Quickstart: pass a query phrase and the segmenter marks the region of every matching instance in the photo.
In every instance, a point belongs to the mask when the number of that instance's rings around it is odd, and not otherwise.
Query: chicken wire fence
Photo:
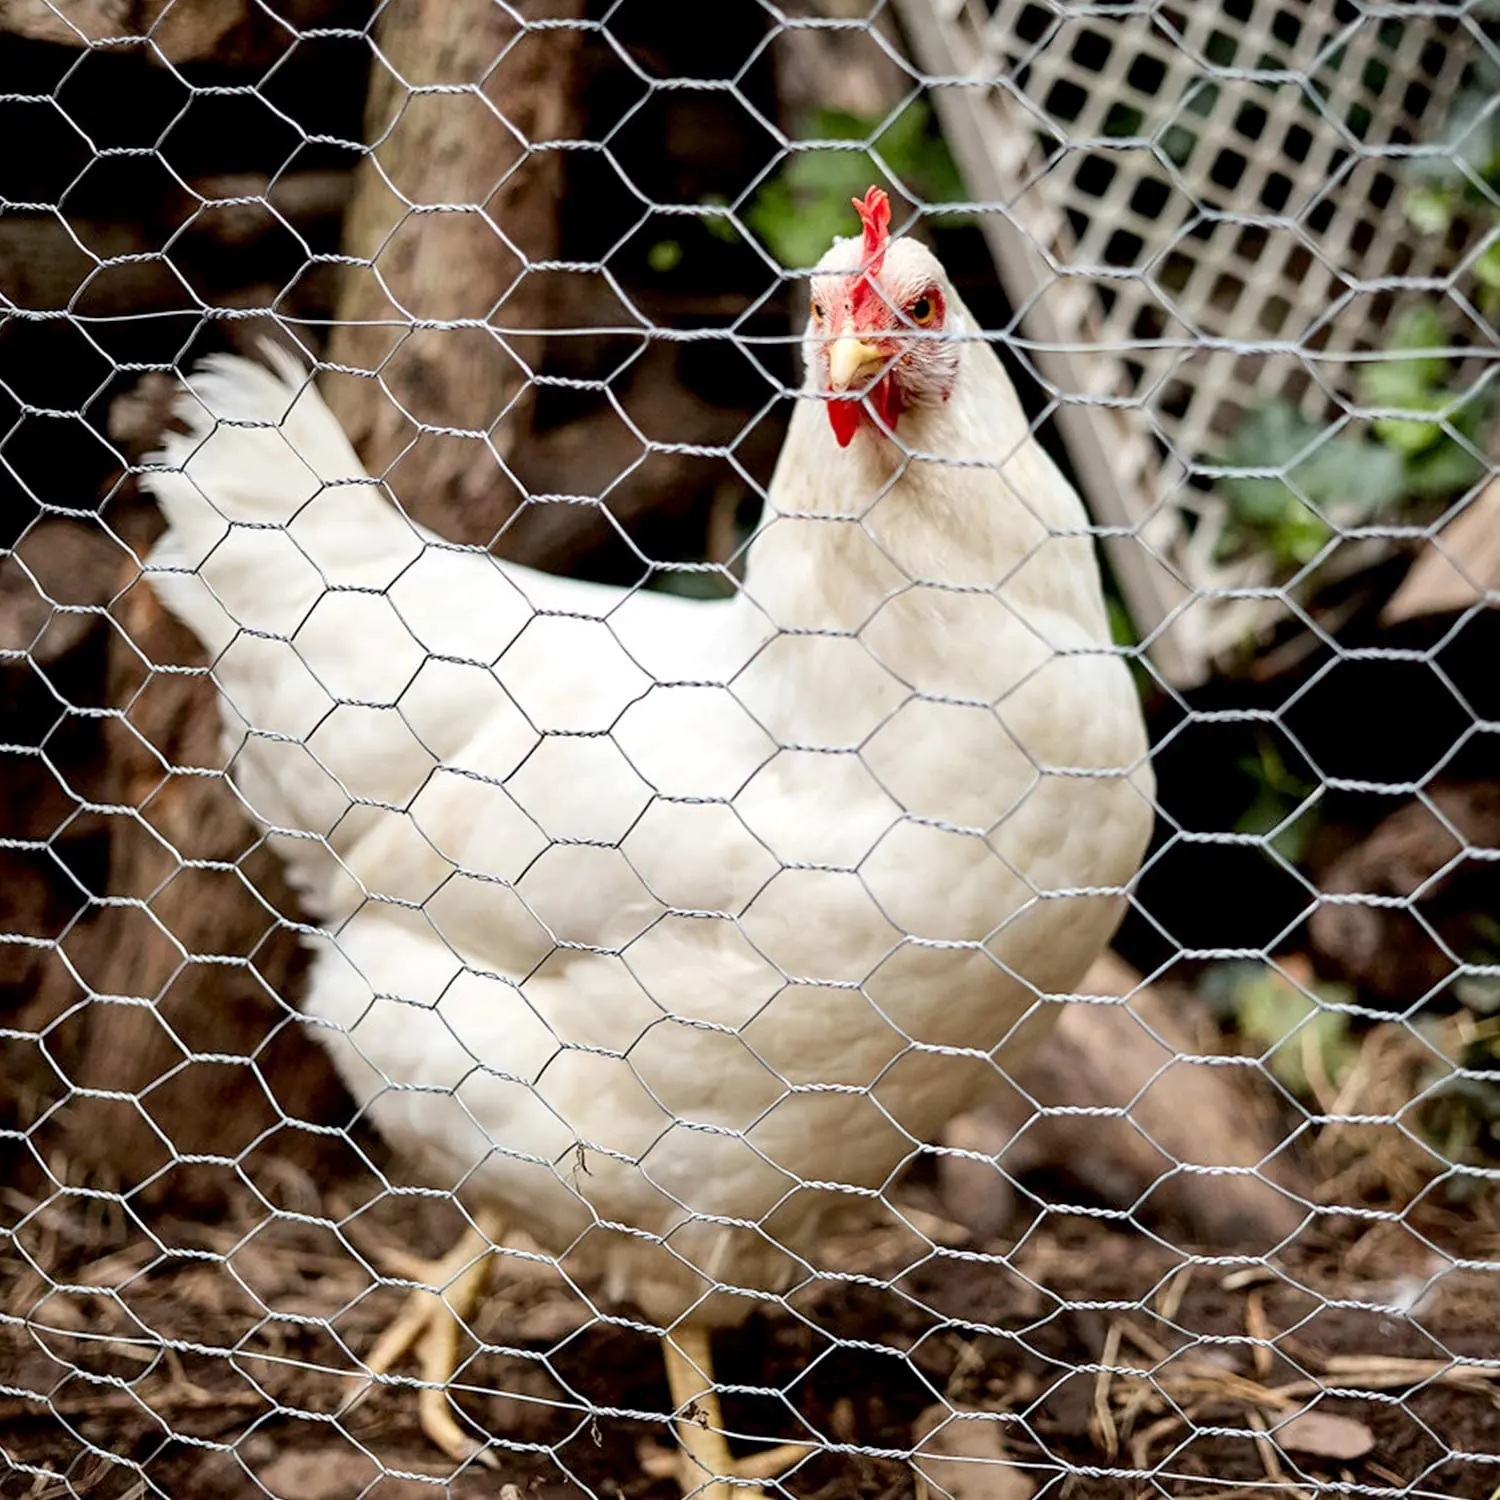
[[[1476,1495],[1500,1490],[1494,1131],[1497,798],[1488,761],[1496,576],[1489,416],[1500,267],[1500,52],[1485,4],[1081,4],[928,0],[644,16],[627,5],[537,11],[41,1],[0,13],[15,153],[3,236],[6,772],[0,1489],[30,1496],[322,1496],[770,1489],[819,1496]],[[925,241],[952,278],[876,311],[898,338],[864,401],[818,387],[788,431],[812,266],[873,181],[891,189],[896,244],[865,227],[867,275]],[[925,411],[969,410],[978,345],[1002,350],[1026,414],[987,391],[988,459],[923,447]],[[916,484],[929,506],[981,493],[1012,508],[941,548],[879,513]],[[342,71],[368,90],[362,135],[317,123]],[[197,107],[221,108],[213,175],[180,165]],[[825,276],[808,357],[833,378],[838,290]],[[286,147],[257,178],[236,140],[249,120]],[[1089,506],[1084,526],[1027,438],[1043,438]],[[282,386],[200,359],[230,349],[277,370]],[[498,554],[611,579],[591,584],[501,568]],[[672,112],[686,98],[732,112],[739,135]],[[133,198],[161,190],[177,207],[131,229]],[[1112,631],[1080,549],[1098,538]],[[859,259],[832,268],[857,315]],[[589,237],[583,198],[620,221]]]

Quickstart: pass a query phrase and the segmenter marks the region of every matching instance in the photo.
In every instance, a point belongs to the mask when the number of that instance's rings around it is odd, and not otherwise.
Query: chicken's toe
[[[492,1468],[500,1468],[498,1458],[485,1444],[466,1434],[456,1418],[462,1414],[450,1397],[447,1389],[458,1362],[458,1321],[439,1299],[433,1298],[440,1305],[419,1338],[418,1351],[424,1384],[418,1395],[418,1422],[427,1437],[456,1464],[462,1464],[472,1458]]]
[[[683,1324],[664,1340],[663,1347],[669,1388],[678,1413],[674,1424],[680,1449],[675,1456],[676,1477],[684,1494],[696,1500],[744,1500],[758,1493],[752,1486],[783,1474],[813,1451],[810,1444],[786,1444],[737,1459],[731,1456],[712,1374],[712,1357],[707,1330]],[[724,1481],[739,1481],[738,1486]]]
[[[468,1324],[487,1286],[490,1263],[488,1252],[501,1238],[501,1227],[492,1216],[484,1216],[440,1262],[424,1263],[402,1256],[402,1273],[421,1283],[408,1297],[399,1315],[383,1332],[363,1362],[366,1374],[358,1390],[340,1407],[340,1416],[353,1408],[410,1353],[416,1353],[422,1385],[418,1393],[418,1421],[428,1439],[458,1464],[474,1459],[491,1467],[500,1467],[496,1456],[484,1443],[465,1432],[457,1419],[462,1415],[447,1391],[459,1362],[460,1327]]]

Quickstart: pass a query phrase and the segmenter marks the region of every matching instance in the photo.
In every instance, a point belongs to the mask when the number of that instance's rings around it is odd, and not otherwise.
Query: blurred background
[[[965,0],[674,3],[297,0],[6,0],[0,22],[0,706],[0,1339],[13,1338],[18,1395],[0,1394],[0,1449],[27,1494],[82,1493],[97,1452],[131,1451],[168,1494],[358,1495],[381,1471],[296,1414],[325,1409],[296,1382],[328,1355],[309,1307],[346,1308],[362,1291],[314,1221],[375,1205],[400,1174],[299,1022],[298,906],[222,775],[214,694],[196,645],[139,579],[160,521],[135,484],[185,372],[203,354],[279,341],[322,363],[321,385],[365,460],[423,525],[530,564],[600,580],[703,594],[728,591],[786,430],[810,263],[854,222],[847,200],[876,181],[891,191],[897,225],[933,244],[1100,530],[1116,641],[1132,658],[1154,740],[1160,811],[1153,850],[1098,988],[1129,1006],[1076,1009],[1007,1101],[955,1129],[988,1163],[931,1163],[905,1187],[908,1236],[995,1252],[980,1265],[917,1254],[887,1225],[850,1254],[888,1283],[751,1324],[731,1347],[745,1363],[805,1360],[815,1324],[842,1341],[803,1391],[815,1420],[899,1447],[937,1389],[1027,1414],[1013,1450],[1063,1495],[1144,1495],[1143,1479],[1079,1477],[1172,1461],[1152,1493],[1209,1495],[1209,1483],[1404,1486],[1400,1494],[1494,1495],[1500,1074],[1500,487],[1495,478],[1500,249],[1500,17],[1495,6],[1232,0],[1147,6]],[[633,1439],[576,1437],[535,1381],[562,1380],[598,1406],[645,1407],[629,1341],[556,1277],[514,1294],[505,1342],[567,1352],[496,1375],[492,1421],[535,1426],[534,1485],[567,1487],[549,1456],[563,1449],[598,1483]],[[182,1345],[159,1400],[112,1373],[68,1393],[86,1341],[134,1318],[163,1336],[173,1317],[282,1364],[230,1400],[214,1362]],[[1230,1377],[1273,1390],[1336,1373],[1361,1391],[1298,1448]],[[874,1459],[794,1479],[795,1493],[893,1495],[912,1478]],[[1108,1354],[1161,1371],[1136,1406],[1096,1372]],[[69,1295],[79,1267],[111,1259],[122,1293]],[[1252,1436],[1216,1430],[1250,1410]],[[861,1338],[903,1357],[855,1356]]]

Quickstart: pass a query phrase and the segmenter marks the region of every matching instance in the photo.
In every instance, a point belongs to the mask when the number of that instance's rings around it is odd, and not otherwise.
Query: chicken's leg
[[[736,1487],[744,1497],[745,1487],[722,1483],[728,1478],[749,1483],[774,1478],[811,1452],[808,1444],[786,1444],[737,1460],[731,1456],[724,1431],[720,1405],[714,1385],[709,1331],[684,1324],[662,1341],[668,1382],[676,1416],[675,1427],[682,1450],[678,1463],[678,1480],[685,1495],[695,1495],[697,1500],[733,1500]]]
[[[341,1409],[341,1415],[363,1399],[379,1376],[388,1374],[405,1354],[415,1349],[423,1384],[418,1393],[419,1423],[430,1440],[458,1463],[474,1457],[492,1467],[499,1466],[493,1453],[466,1434],[458,1424],[446,1389],[457,1365],[460,1325],[468,1323],[485,1291],[489,1277],[491,1248],[500,1241],[504,1229],[497,1215],[481,1210],[454,1248],[438,1262],[401,1259],[399,1273],[423,1284],[411,1293],[400,1315],[385,1329],[371,1353],[362,1360],[369,1377]]]

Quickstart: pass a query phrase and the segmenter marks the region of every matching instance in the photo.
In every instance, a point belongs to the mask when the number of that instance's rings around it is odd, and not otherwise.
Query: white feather
[[[857,1207],[996,1075],[987,1061],[1042,994],[1069,992],[1113,931],[1149,832],[1151,781],[1138,705],[1125,665],[1112,653],[1082,504],[1034,442],[992,350],[966,341],[953,400],[903,417],[900,448],[870,431],[839,450],[817,399],[799,402],[739,598],[715,605],[565,581],[447,545],[407,520],[359,463],[303,372],[222,357],[198,374],[150,484],[171,526],[149,563],[159,594],[210,648],[240,783],[260,819],[280,831],[293,876],[329,935],[319,941],[307,1003],[353,1092],[392,1141],[421,1158],[438,1184],[469,1183],[551,1250],[573,1251],[658,1319],[671,1319],[720,1283],[759,1290],[782,1286],[842,1209]],[[754,1301],[731,1297],[694,1307],[700,1319],[741,1318]],[[950,290],[954,325],[974,326]]]

